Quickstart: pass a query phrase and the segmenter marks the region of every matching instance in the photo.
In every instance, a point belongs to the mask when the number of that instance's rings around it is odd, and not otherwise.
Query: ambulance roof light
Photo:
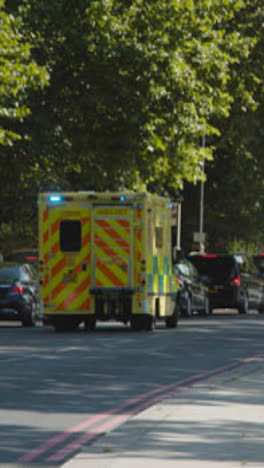
[[[50,195],[49,197],[49,201],[53,203],[60,202],[62,201],[62,197],[59,195]]]
[[[116,201],[126,201],[126,199],[125,195],[122,195],[118,196],[113,196],[112,195],[111,200]]]

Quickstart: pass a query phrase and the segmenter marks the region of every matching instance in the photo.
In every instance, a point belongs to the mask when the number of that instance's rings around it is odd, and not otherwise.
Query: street
[[[253,312],[244,317],[232,311],[214,313],[211,317],[194,316],[190,319],[180,319],[178,329],[167,330],[161,322],[153,333],[132,332],[128,326],[111,323],[100,323],[95,332],[89,333],[81,329],[71,333],[55,333],[51,327],[44,327],[40,324],[34,329],[23,328],[18,324],[0,323],[0,377],[1,381],[0,406],[0,467],[57,467],[69,460],[85,446],[92,443],[99,436],[117,428],[122,431],[122,424],[134,415],[176,391],[183,383],[187,386],[195,380],[212,374],[222,367],[231,368],[244,359],[263,352],[264,316]]]

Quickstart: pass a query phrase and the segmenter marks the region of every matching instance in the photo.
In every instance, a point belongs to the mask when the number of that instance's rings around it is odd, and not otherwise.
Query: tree
[[[208,235],[208,249],[216,249],[216,245],[221,244],[223,248],[227,249],[232,240],[236,238],[248,243],[264,244],[264,165],[263,156],[264,134],[263,130],[264,106],[264,33],[263,29],[264,13],[263,1],[255,0],[245,2],[244,8],[239,11],[235,20],[230,27],[251,38],[251,47],[248,54],[232,66],[229,91],[234,97],[228,118],[217,123],[221,136],[213,142],[215,149],[213,162],[206,166],[207,180],[205,187],[205,229]],[[190,205],[185,207],[187,219],[193,217]],[[189,187],[186,191],[186,200],[189,200],[188,193],[194,190]]]
[[[39,189],[115,189],[122,186],[131,188],[146,187],[152,191],[174,194],[182,188],[184,180],[195,184],[202,176],[202,162],[212,160],[214,148],[220,141],[214,137],[219,136],[232,107],[235,108],[234,94],[245,101],[248,89],[246,63],[257,42],[246,20],[246,10],[249,6],[249,0],[184,0],[180,2],[173,0],[93,0],[59,0],[52,4],[43,0],[26,0],[22,2],[13,0],[9,7],[23,17],[26,38],[34,37],[34,59],[49,69],[51,77],[50,86],[42,92],[34,92],[31,96],[32,115],[16,128],[27,135],[26,141],[16,147],[15,159],[28,161],[19,179],[24,195],[29,195],[27,209],[30,214],[30,201]],[[236,87],[236,69],[244,72],[244,88]],[[201,147],[200,139],[205,132],[208,144],[205,152]],[[6,148],[5,157],[14,161],[14,152]]]
[[[32,46],[29,41],[26,41],[23,35],[23,25],[21,18],[7,13],[3,0],[0,0],[0,137],[1,157],[0,164],[1,172],[0,197],[1,201],[0,206],[0,212],[1,242],[5,236],[6,229],[9,236],[11,230],[7,223],[16,224],[18,218],[11,219],[15,211],[11,208],[15,205],[18,210],[23,210],[23,192],[20,191],[21,187],[20,172],[21,168],[27,167],[27,161],[22,159],[18,152],[16,152],[16,142],[21,142],[24,136],[24,131],[22,126],[18,127],[16,123],[21,122],[30,115],[30,93],[34,90],[38,88],[42,89],[48,83],[48,75],[45,67],[38,65],[32,57]]]
[[[47,74],[45,68],[39,66],[31,59],[31,47],[30,43],[23,40],[21,19],[7,14],[4,8],[4,1],[0,0],[0,103],[0,145],[11,145],[16,140],[21,139],[20,135],[8,127],[10,121],[19,119],[21,121],[30,113],[30,109],[27,103],[29,93],[32,88],[43,87],[47,81]]]
[[[157,187],[162,191],[164,185],[173,190],[180,189],[184,179],[193,182],[202,176],[201,165],[204,155],[200,148],[199,140],[203,132],[210,134],[218,133],[217,128],[210,125],[210,118],[215,115],[227,115],[232,99],[227,87],[230,76],[230,65],[248,52],[249,44],[246,38],[229,31],[229,24],[242,3],[236,0],[216,1],[145,1],[141,0],[127,1],[57,1],[55,6],[38,0],[28,0],[22,10],[28,25],[28,31],[40,38],[35,53],[51,69],[51,85],[36,103],[34,118],[37,116],[43,138],[38,136],[39,148],[32,133],[33,153],[37,154],[40,164],[53,172],[50,181],[60,186],[83,186],[102,189],[124,185],[134,187],[143,184],[149,188]],[[209,160],[212,156],[212,148],[207,148],[205,156]]]

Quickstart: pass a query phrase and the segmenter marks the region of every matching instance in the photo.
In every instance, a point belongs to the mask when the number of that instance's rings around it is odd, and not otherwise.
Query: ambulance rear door
[[[134,220],[134,210],[133,205],[111,205],[103,204],[93,206],[92,233],[93,259],[92,260],[92,288],[107,291],[129,290],[133,287],[134,249],[133,250],[134,240],[133,224]]]
[[[43,213],[42,248],[44,268],[44,282],[42,295],[46,312],[61,313],[85,313],[90,307],[90,281],[91,277],[90,258],[90,213],[88,207],[88,203],[80,203],[74,200],[70,201],[64,201],[62,196],[62,201],[58,200],[57,202],[49,203]]]

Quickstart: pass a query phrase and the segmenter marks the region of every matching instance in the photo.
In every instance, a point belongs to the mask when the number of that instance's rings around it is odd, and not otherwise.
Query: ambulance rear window
[[[60,250],[66,252],[76,252],[81,250],[82,239],[82,235],[81,224],[79,220],[65,220],[60,222]]]

